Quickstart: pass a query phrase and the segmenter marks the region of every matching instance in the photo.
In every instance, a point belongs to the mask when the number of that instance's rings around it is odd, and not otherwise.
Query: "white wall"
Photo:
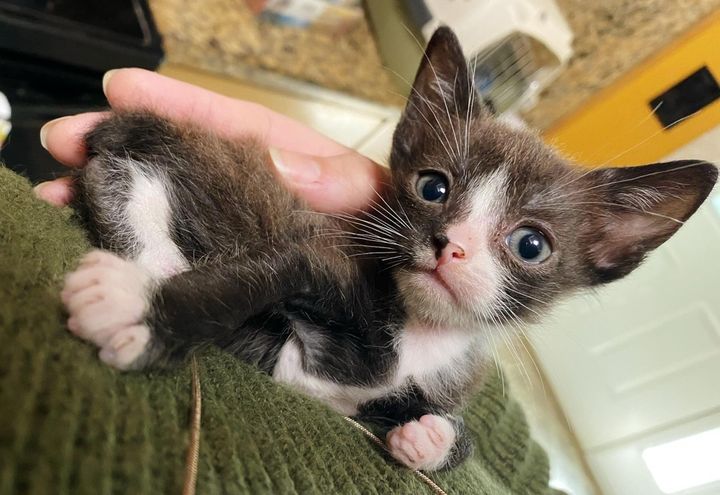
[[[531,332],[542,365],[598,480],[606,494],[656,495],[661,493],[640,456],[645,448],[708,429],[720,426],[720,239],[720,193],[717,188],[710,199],[676,236],[660,248],[647,263],[626,279],[594,294],[576,298],[561,307],[550,321]],[[716,128],[673,154],[669,159],[699,158],[720,163],[720,128]],[[719,494],[720,487],[715,485],[691,491],[695,494]],[[718,458],[717,467],[720,476],[720,462]]]

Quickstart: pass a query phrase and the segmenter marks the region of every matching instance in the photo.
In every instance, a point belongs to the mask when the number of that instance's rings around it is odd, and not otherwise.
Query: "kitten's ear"
[[[581,200],[588,206],[590,220],[584,233],[587,239],[589,260],[596,283],[604,283],[621,278],[639,266],[647,254],[670,238],[697,209],[710,193],[718,177],[716,166],[702,161],[687,160],[635,167],[598,169],[587,176],[590,181],[587,190],[588,196]]]
[[[449,135],[450,131],[446,130],[445,134],[438,128],[450,129],[459,127],[457,120],[477,116],[482,106],[477,99],[468,69],[467,63],[457,38],[449,27],[440,27],[435,31],[428,44],[418,70],[403,114],[394,135],[393,147],[409,154],[417,144],[428,138],[436,139],[440,136]]]

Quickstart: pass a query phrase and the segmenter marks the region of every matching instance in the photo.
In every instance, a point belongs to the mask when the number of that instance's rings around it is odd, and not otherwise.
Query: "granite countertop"
[[[389,75],[384,69],[368,24],[361,22],[343,34],[331,34],[321,29],[310,28],[304,29],[283,26],[258,20],[248,8],[243,0],[150,0],[149,3],[160,31],[163,35],[167,61],[242,78],[254,69],[270,71],[372,101],[400,106],[404,100],[397,92]]]
[[[237,77],[247,77],[248,70],[259,69],[278,73],[380,103],[403,105],[388,73],[384,70],[369,26],[364,21],[342,35],[333,35],[321,30],[286,27],[259,21],[252,14],[243,0],[149,0],[159,28],[163,34],[167,61]],[[582,104],[585,99],[606,86],[720,6],[720,0],[606,0],[602,2],[583,0],[556,0],[575,34],[574,54],[567,68],[549,88],[544,91],[537,106],[524,115],[532,126],[543,129]]]
[[[584,0],[556,0],[575,36],[574,53],[567,67],[552,85],[541,94],[539,104],[523,115],[532,127],[544,129],[577,108],[590,96],[609,85],[649,56],[656,52],[702,19],[714,9],[720,8],[720,0],[606,0],[599,2]]]

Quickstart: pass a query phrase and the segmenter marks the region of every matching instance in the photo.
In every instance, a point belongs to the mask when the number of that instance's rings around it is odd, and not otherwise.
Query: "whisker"
[[[438,89],[439,90],[448,119],[448,123],[451,129],[457,148],[457,159],[459,159],[461,153],[460,146],[450,112],[447,103],[447,98],[443,86],[432,62],[424,51],[423,51],[423,55],[434,75]],[[424,48],[415,35],[407,26],[403,25],[405,29],[415,41],[420,49],[424,50]]]
[[[527,345],[533,346],[532,345],[528,338],[523,323],[514,315],[511,314],[504,318],[505,323],[514,327],[518,334],[516,339],[522,347],[525,353],[528,357],[540,382],[542,391],[544,396],[547,397],[547,391],[544,382],[543,375],[537,363],[533,353],[528,349]]]
[[[295,211],[318,215],[341,220],[356,225],[360,224],[370,228],[377,228],[389,234],[398,236],[407,239],[404,235],[399,232],[394,228],[384,222],[379,221],[375,218],[377,223],[369,221],[369,220],[342,213],[334,213],[318,212],[307,210],[297,210]]]
[[[530,295],[518,290],[514,289],[510,287],[505,287],[505,289],[517,294],[523,297],[530,299],[543,305],[547,304],[548,301],[544,301],[541,299],[531,296]]]
[[[684,121],[697,115],[697,114],[703,110],[701,109],[683,117],[679,118],[666,126],[653,133],[649,136],[642,140],[640,142],[621,153],[618,154],[612,157],[601,164],[600,167],[606,166],[610,163],[619,158],[636,149],[663,132],[672,127]]]
[[[437,124],[437,126],[443,134],[446,140],[443,140],[437,132],[435,127],[429,121],[425,115],[418,106],[414,104],[410,98],[406,98],[406,102],[412,106],[425,121],[430,129],[434,132],[439,141],[443,146],[450,159],[456,158],[454,154],[451,150],[452,146],[441,122],[434,109],[436,108],[440,111],[441,109],[434,103],[414,89],[412,84],[407,81],[404,77],[396,72],[391,70],[395,75],[401,79],[411,88],[410,95],[419,99],[426,104]]]
[[[700,112],[700,109],[692,114],[682,117],[662,128],[627,150],[611,158],[600,165],[588,168],[588,170],[569,181],[558,185],[548,191],[547,194],[552,194],[583,178],[594,171],[607,165],[611,162],[630,152],[669,128],[676,125]],[[654,114],[660,107],[664,103],[661,101],[652,111],[652,112],[636,125],[633,129],[637,128]]]
[[[616,203],[595,201],[596,202],[588,201],[583,202],[577,202],[569,203],[569,205],[576,206],[590,206],[594,205],[603,206],[615,207],[627,209],[643,214],[660,218],[671,221],[678,224],[683,225],[683,221],[667,215],[645,210],[636,206]]]
[[[566,193],[552,198],[555,201],[571,196],[588,192],[600,188],[604,188],[619,184],[631,182],[653,176],[677,171],[702,165],[709,163],[705,161],[699,161],[667,170],[663,170],[651,172],[634,177],[598,184],[579,190]]]

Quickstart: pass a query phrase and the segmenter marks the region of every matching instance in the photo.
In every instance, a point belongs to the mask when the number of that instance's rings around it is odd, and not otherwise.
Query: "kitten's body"
[[[433,39],[396,135],[391,158],[392,180],[369,211],[337,216],[315,214],[279,184],[269,168],[265,149],[253,140],[230,143],[187,125],[179,126],[146,114],[115,114],[86,136],[91,159],[81,180],[88,224],[99,245],[125,258],[95,251],[67,281],[63,296],[70,314],[69,329],[102,347],[101,358],[119,368],[141,368],[163,360],[182,358],[197,346],[214,343],[343,413],[393,426],[387,438],[392,455],[409,466],[430,469],[453,466],[471,450],[457,412],[464,398],[479,385],[490,357],[492,333],[502,324],[510,328],[536,314],[562,294],[622,277],[640,263],[647,252],[666,240],[706,197],[716,178],[715,168],[696,161],[627,170],[611,169],[585,173],[565,163],[529,132],[505,127],[477,108],[462,54],[452,34],[442,29]],[[532,259],[532,241],[545,249]]]
[[[225,142],[190,126],[177,126],[147,114],[117,114],[100,124],[86,138],[92,158],[83,171],[80,205],[98,245],[135,262],[149,275],[148,285],[158,286],[148,319],[156,341],[145,349],[139,361],[113,363],[120,367],[141,367],[152,362],[184,357],[192,347],[214,342],[281,381],[323,401],[345,415],[359,415],[391,426],[428,414],[450,415],[478,382],[488,356],[483,334],[453,325],[438,325],[409,318],[401,302],[391,270],[383,269],[381,260],[363,254],[351,237],[337,232],[352,232],[352,222],[315,213],[276,182],[267,163],[266,153],[255,141]],[[97,253],[90,260],[132,273],[122,262]],[[381,214],[389,219],[389,209],[358,216],[368,223]],[[457,457],[465,456],[467,444],[458,444]],[[461,419],[451,418],[454,427],[461,429]],[[246,301],[252,308],[237,308]],[[167,160],[169,149],[176,159]]]

